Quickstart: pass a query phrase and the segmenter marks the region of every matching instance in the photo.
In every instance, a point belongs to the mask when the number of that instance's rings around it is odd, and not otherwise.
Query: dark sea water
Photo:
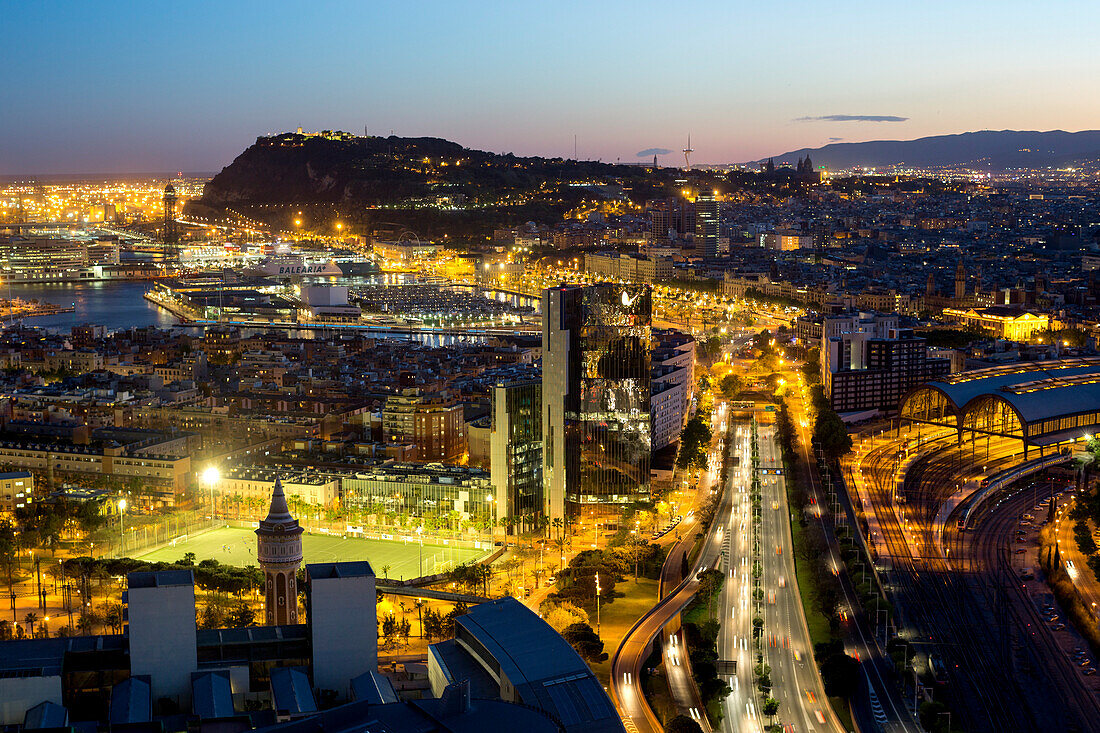
[[[112,281],[45,284],[11,284],[10,297],[28,300],[33,298],[62,306],[75,306],[75,312],[23,319],[23,325],[42,328],[53,332],[68,333],[73,326],[89,323],[105,326],[108,331],[120,331],[135,327],[155,326],[159,328],[167,328],[178,324],[178,318],[144,299],[143,295],[152,285],[152,281]],[[426,333],[412,335],[391,333],[384,331],[367,331],[368,336],[411,339],[432,346],[447,346],[484,340],[475,336],[459,338],[450,335]],[[520,304],[538,306],[538,301],[493,291],[488,296]],[[0,297],[8,298],[8,290],[5,284],[0,283]],[[315,335],[312,331],[304,330],[298,334],[309,338]],[[194,334],[201,334],[201,329],[192,327],[186,330]],[[254,330],[245,328],[242,333],[249,336]]]
[[[68,332],[72,326],[86,323],[103,324],[110,332],[151,325],[163,328],[176,324],[178,320],[171,314],[143,298],[143,294],[151,285],[151,281],[113,281],[46,284],[11,284],[10,296],[25,299],[37,298],[42,301],[64,306],[75,306],[75,313],[63,313],[53,316],[28,318],[23,321],[23,325],[39,327],[58,332]],[[10,289],[0,284],[0,297],[7,297]]]

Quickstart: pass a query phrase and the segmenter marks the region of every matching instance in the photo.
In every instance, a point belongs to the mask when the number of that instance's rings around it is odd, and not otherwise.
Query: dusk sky
[[[735,2],[325,2],[3,2],[3,98],[0,108],[0,175],[59,173],[217,171],[262,134],[305,128],[445,137],[474,148],[525,155],[572,156],[575,133],[580,157],[633,163],[647,149],[671,149],[668,164],[683,160],[679,150],[690,132],[696,163],[739,162],[834,140],[904,139],[982,129],[1090,130],[1100,121],[1100,55],[1095,51],[1100,6],[1094,2]]]

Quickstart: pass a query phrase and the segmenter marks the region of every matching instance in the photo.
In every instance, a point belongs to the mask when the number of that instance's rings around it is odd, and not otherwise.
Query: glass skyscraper
[[[714,258],[718,256],[718,246],[720,234],[719,203],[713,194],[700,192],[695,201],[695,252],[706,258]]]
[[[578,514],[584,508],[618,509],[627,504],[648,499],[651,441],[650,391],[651,339],[651,291],[648,285],[602,283],[590,286],[565,285],[549,289],[544,293],[543,374],[543,477],[548,517]]]
[[[542,475],[542,382],[537,378],[495,384],[492,394],[492,417],[490,438],[491,470],[497,517],[521,518],[527,515],[541,514],[545,512]]]

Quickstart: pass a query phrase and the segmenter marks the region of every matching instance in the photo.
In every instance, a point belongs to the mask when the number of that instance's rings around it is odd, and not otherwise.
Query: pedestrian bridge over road
[[[376,590],[384,594],[445,601],[455,603],[461,602],[469,605],[473,605],[485,602],[492,599],[473,595],[402,585],[396,586],[377,584]]]

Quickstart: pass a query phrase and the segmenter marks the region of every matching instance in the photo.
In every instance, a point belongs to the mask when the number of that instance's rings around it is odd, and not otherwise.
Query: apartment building
[[[651,354],[651,422],[652,450],[659,450],[679,440],[692,400],[694,388],[695,341],[691,336],[675,331],[654,331],[656,344]]]
[[[438,461],[453,461],[459,459],[466,450],[465,424],[462,404],[445,393],[424,394],[416,387],[388,397],[382,415],[382,428],[385,442],[397,444],[412,444],[416,446],[418,459],[425,462]]]
[[[859,330],[844,332],[825,340],[822,347],[822,373],[825,392],[833,409],[840,413],[868,411],[892,412],[896,410],[903,395],[910,389],[926,381],[951,373],[951,360],[929,357],[925,339],[916,336],[911,329],[894,327],[887,329],[873,324]]]

